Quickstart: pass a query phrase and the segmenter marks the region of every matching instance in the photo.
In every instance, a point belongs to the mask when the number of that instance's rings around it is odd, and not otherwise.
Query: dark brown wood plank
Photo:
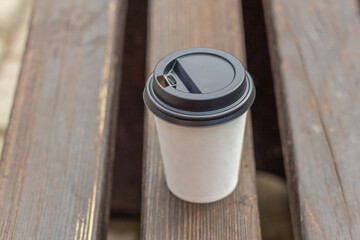
[[[170,194],[166,186],[153,117],[147,112],[145,120],[144,155],[143,184],[141,233],[142,239],[261,239],[260,232],[255,179],[252,137],[250,117],[247,126],[239,184],[234,193],[224,200],[210,204],[193,204],[182,201]],[[244,60],[244,44],[240,1],[225,1],[176,1],[154,0],[149,3],[148,47],[147,72],[152,71],[156,63],[164,56],[176,50],[197,46],[218,48],[227,51]]]
[[[36,0],[30,32],[22,67],[0,167],[0,239],[103,239],[105,235],[109,209],[111,167],[114,148],[113,142],[114,134],[113,128],[117,111],[117,100],[119,81],[117,69],[122,45],[122,33],[127,1],[106,0],[102,1],[56,1]]]
[[[360,102],[360,88],[359,80],[360,70],[360,24],[358,2],[349,0],[339,1],[313,1],[263,0],[270,42],[269,46],[272,59],[272,66],[274,75],[281,134],[290,196],[293,225],[296,239],[358,239],[360,235]]]

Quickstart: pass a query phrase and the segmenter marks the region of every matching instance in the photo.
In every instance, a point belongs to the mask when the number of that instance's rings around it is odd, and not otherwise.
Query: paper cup
[[[217,201],[229,195],[237,186],[246,119],[246,114],[255,97],[255,90],[251,77],[244,69],[239,60],[229,54],[219,50],[204,48],[194,48],[180,51],[172,54],[161,60],[148,80],[144,92],[144,100],[146,105],[154,115],[164,167],[167,186],[174,195],[186,201],[198,203],[205,203]]]
[[[163,160],[167,185],[171,192],[176,196],[186,201],[200,203],[206,203],[219,200],[230,194],[235,188],[237,184],[242,150],[246,117],[246,113],[230,122],[212,127],[200,128],[185,127],[172,124],[155,117],[155,121]]]

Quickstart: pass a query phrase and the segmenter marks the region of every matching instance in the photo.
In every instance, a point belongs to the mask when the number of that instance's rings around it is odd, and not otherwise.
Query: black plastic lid
[[[160,61],[147,81],[143,95],[145,104],[155,115],[164,120],[176,124],[190,126],[208,126],[220,124],[231,120],[239,116],[248,110],[252,104],[255,98],[255,89],[251,76],[247,73],[239,60],[233,56],[223,51],[210,48],[190,48],[173,53],[167,56]]]

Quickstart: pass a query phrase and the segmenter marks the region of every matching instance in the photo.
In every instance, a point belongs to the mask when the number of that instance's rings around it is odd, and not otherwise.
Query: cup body
[[[176,196],[186,201],[198,203],[205,203],[217,201],[229,195],[236,187],[238,180],[246,119],[246,112],[233,120],[222,124],[206,127],[190,127],[178,125],[165,121],[155,116],[155,122],[157,130],[167,185],[171,192]]]

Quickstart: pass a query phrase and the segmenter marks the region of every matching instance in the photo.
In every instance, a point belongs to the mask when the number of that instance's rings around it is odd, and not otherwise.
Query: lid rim
[[[169,122],[173,124],[191,127],[205,127],[218,125],[223,124],[232,120],[240,116],[250,109],[255,99],[256,92],[251,76],[246,71],[246,79],[249,84],[248,90],[240,102],[239,102],[234,106],[226,112],[218,112],[216,115],[212,114],[199,116],[190,115],[180,116],[171,111],[162,111],[156,107],[154,103],[160,104],[154,100],[152,96],[148,94],[147,88],[150,83],[151,85],[152,73],[147,82],[146,86],[143,92],[143,99],[146,106],[152,113],[161,119],[165,121]]]

